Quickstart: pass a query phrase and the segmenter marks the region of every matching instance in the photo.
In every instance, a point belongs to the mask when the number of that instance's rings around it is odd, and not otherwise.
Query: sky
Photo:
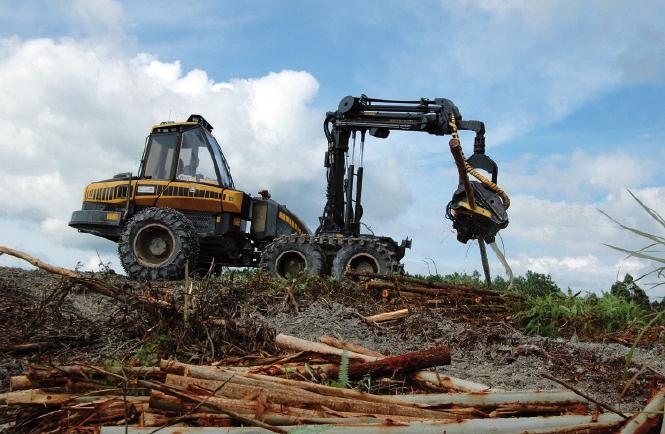
[[[163,120],[183,120],[191,113],[202,113],[211,123],[229,162],[236,186],[252,194],[266,188],[314,229],[324,204],[323,118],[346,94],[395,99],[450,98],[465,118],[485,121],[488,153],[499,165],[499,184],[511,195],[510,222],[499,240],[515,273],[536,272],[551,274],[560,286],[576,290],[605,291],[626,273],[642,275],[655,264],[623,256],[603,244],[639,248],[645,244],[602,215],[600,209],[627,224],[662,235],[665,230],[640,209],[628,190],[665,216],[665,106],[665,3],[656,1],[622,2],[610,0],[586,2],[507,0],[316,2],[302,0],[268,1],[56,1],[0,2],[0,98],[0,180],[0,244],[28,252],[56,265],[94,270],[101,260],[120,270],[114,243],[68,228],[70,213],[81,206],[82,191],[87,183],[137,169],[148,127]],[[443,214],[458,181],[446,138],[413,133],[394,133],[386,140],[368,140],[365,155],[364,221],[376,233],[414,240],[403,262],[410,273],[471,272],[480,268],[477,244],[461,245]],[[470,155],[473,136],[462,134],[462,144]],[[496,258],[489,258],[494,275],[504,273]],[[20,265],[17,260],[0,256],[0,265]],[[649,291],[653,297],[665,295],[663,287]]]

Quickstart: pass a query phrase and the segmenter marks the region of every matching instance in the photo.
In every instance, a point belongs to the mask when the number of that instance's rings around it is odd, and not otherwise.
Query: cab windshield
[[[173,179],[182,181],[195,182],[219,186],[226,188],[235,188],[227,163],[215,138],[204,128],[198,126],[188,129],[180,134],[176,132],[162,133],[154,133],[150,135],[143,170],[143,176],[148,179],[168,180]],[[171,173],[175,166],[175,176]]]
[[[204,130],[207,138],[219,171],[220,177],[222,184],[225,188],[234,188],[233,180],[226,160],[216,139],[206,130]]]
[[[212,154],[207,143],[203,128],[197,127],[183,132],[176,174],[176,180],[197,182],[214,185],[220,185]]]

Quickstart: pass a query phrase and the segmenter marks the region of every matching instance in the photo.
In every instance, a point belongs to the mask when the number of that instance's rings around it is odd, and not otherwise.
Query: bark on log
[[[367,320],[372,321],[377,323],[380,322],[392,320],[399,319],[409,316],[410,312],[408,308],[407,309],[403,309],[395,311],[382,313],[374,315],[368,316],[366,318]]]
[[[376,378],[385,376],[389,377],[398,374],[405,374],[437,366],[449,365],[451,360],[450,351],[447,345],[434,348],[428,350],[409,353],[401,355],[385,357],[376,361],[357,364],[353,364],[348,367],[348,375],[349,379],[359,379],[366,375]],[[340,369],[336,367],[332,370],[331,375],[336,375]]]
[[[378,358],[384,357],[384,355],[378,352],[374,351],[353,343],[347,342],[343,342],[333,337],[329,336],[321,336],[320,341],[325,344],[332,346],[336,348],[351,351],[356,353]]]

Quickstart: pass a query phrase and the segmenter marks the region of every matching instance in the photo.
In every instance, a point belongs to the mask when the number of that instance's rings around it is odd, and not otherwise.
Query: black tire
[[[331,274],[338,280],[344,280],[347,268],[364,273],[387,274],[399,271],[399,264],[394,258],[394,253],[381,243],[371,240],[354,241],[356,242],[342,246],[337,252],[332,264]]]
[[[122,233],[118,248],[121,264],[131,278],[139,280],[176,280],[184,277],[185,265],[189,260],[190,267],[195,267],[199,250],[199,243],[198,236],[191,221],[181,213],[173,209],[167,208],[147,208],[135,214],[127,223]]]
[[[305,272],[317,276],[323,275],[325,271],[325,256],[320,247],[314,244],[310,243],[308,239],[296,236],[284,236],[276,239],[271,243],[266,246],[261,256],[261,268],[270,274],[274,277],[281,278],[295,277],[298,273]]]

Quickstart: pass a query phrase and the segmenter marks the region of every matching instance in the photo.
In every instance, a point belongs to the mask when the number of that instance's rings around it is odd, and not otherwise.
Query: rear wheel
[[[341,280],[345,278],[346,271],[349,271],[366,274],[388,274],[397,270],[398,264],[394,258],[394,254],[380,242],[369,241],[363,242],[356,242],[342,246],[338,251],[333,261],[331,273],[337,280]]]
[[[198,237],[191,221],[178,211],[167,208],[147,208],[134,215],[128,222],[122,234],[119,244],[119,255],[123,267],[131,278],[143,280],[154,280],[158,279],[173,280],[183,278],[185,267],[187,261],[193,267],[196,263],[199,250]]]
[[[267,246],[261,256],[261,268],[276,277],[283,278],[294,277],[302,272],[306,272],[313,275],[320,276],[325,272],[325,258],[321,249],[317,246],[308,242],[308,240],[300,238],[287,236],[278,238]]]

